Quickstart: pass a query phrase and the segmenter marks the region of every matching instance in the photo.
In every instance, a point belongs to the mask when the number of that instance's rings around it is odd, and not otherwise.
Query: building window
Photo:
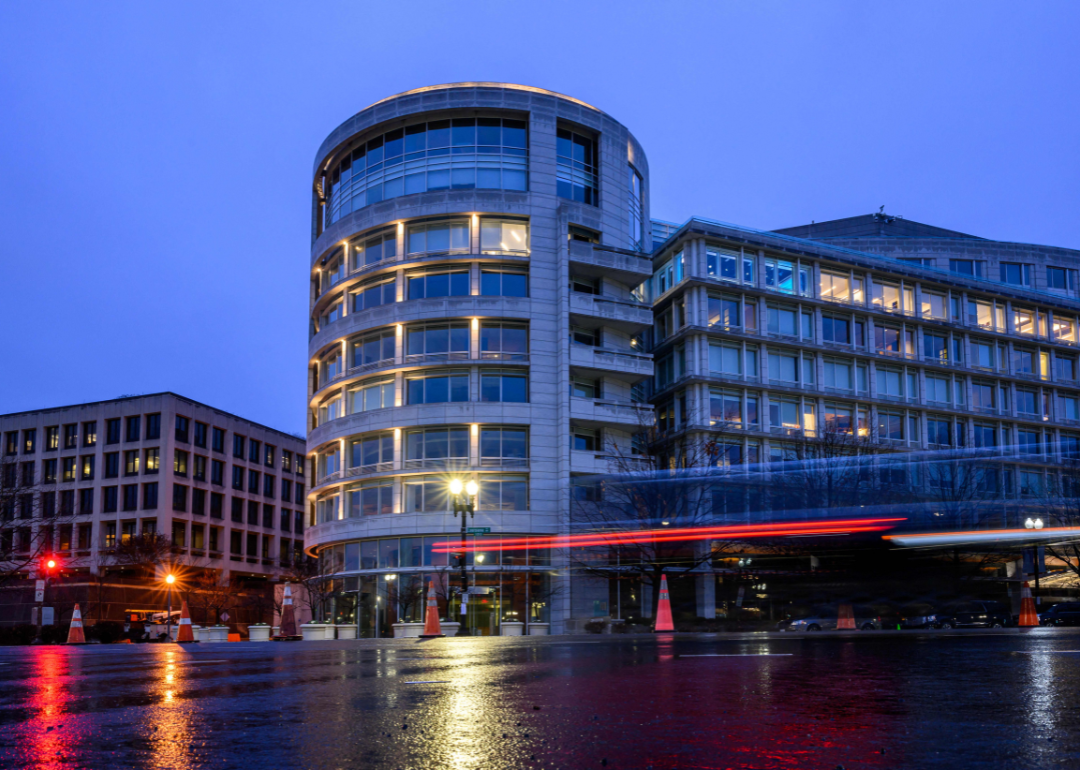
[[[242,546],[243,542],[242,537],[243,532],[236,530],[232,530],[230,533],[230,552],[233,557],[242,557]]]
[[[264,474],[263,481],[263,495],[267,497],[275,497],[275,482],[276,480],[274,476],[269,474]]]
[[[248,492],[254,494],[258,494],[259,488],[260,472],[253,470],[248,470]]]
[[[247,503],[247,523],[252,526],[258,526],[259,522],[259,512],[260,506],[258,502],[250,499]]]
[[[138,507],[138,493],[139,489],[137,484],[123,485],[123,511],[135,511]]]
[[[407,299],[414,300],[429,298],[437,298],[469,296],[471,293],[469,269],[452,269],[443,268],[436,271],[428,272],[407,276]]]
[[[58,463],[56,458],[46,460],[42,462],[42,473],[43,483],[57,483]]]
[[[262,526],[265,528],[272,528],[274,524],[274,505],[263,504],[262,509]]]
[[[328,174],[323,226],[328,226],[347,214],[383,200],[432,190],[465,189],[482,189],[527,190],[527,122],[518,120],[480,117],[432,121],[399,128],[370,139],[343,157]]]
[[[1047,284],[1049,288],[1059,290],[1075,290],[1075,270],[1058,267],[1047,266]]]
[[[292,515],[292,511],[284,508],[280,510],[280,530],[284,532],[291,532]]]
[[[63,449],[73,449],[78,447],[78,424],[63,425]]]
[[[244,457],[245,451],[245,437],[234,434],[233,441],[233,456],[242,460]]]
[[[557,192],[559,197],[592,205],[598,205],[598,178],[596,141],[592,138],[565,128],[558,128],[557,133],[557,161],[556,170]]]
[[[493,428],[483,427],[480,432],[480,466],[503,467],[525,466],[528,462],[528,430],[523,428]]]
[[[396,279],[383,280],[363,285],[357,290],[351,294],[352,300],[352,312],[357,312],[395,302],[397,298]]]
[[[126,417],[126,426],[125,441],[130,442],[139,441],[141,436],[141,417],[140,415]]]
[[[526,360],[528,355],[528,329],[527,325],[494,323],[485,322],[480,326],[480,358],[491,360]]]
[[[417,481],[409,480],[404,483],[404,512],[444,512],[450,509],[448,486],[446,480],[441,478],[436,479],[432,478],[421,477]]]
[[[465,427],[456,428],[418,430],[408,431],[405,437],[404,459],[403,467],[407,469],[430,468],[463,469],[469,466],[469,429]],[[373,456],[377,456],[377,447],[369,450]],[[357,444],[354,443],[354,461]],[[389,446],[392,460],[392,442]]]
[[[261,459],[261,442],[253,439],[249,443],[249,448],[248,461],[254,463],[260,463]]]
[[[398,256],[397,241],[397,227],[393,226],[382,230],[368,233],[350,243],[350,266],[353,271],[386,260],[393,259]],[[324,281],[323,291],[328,290],[336,281]]]
[[[66,458],[62,458],[62,482],[73,482],[76,478],[76,457],[68,457]]]
[[[282,450],[281,456],[282,460],[282,472],[292,472],[292,461],[293,453],[288,450]]]
[[[243,523],[243,507],[244,499],[235,496],[231,498],[231,521],[238,523]]]
[[[298,506],[304,503],[305,496],[304,495],[304,484],[297,482],[295,486],[295,496],[294,501]]]
[[[445,324],[410,326],[407,330],[407,342],[406,351],[407,361],[428,360],[463,360],[469,358],[470,342],[470,332],[468,323]]]
[[[953,259],[949,259],[949,266],[950,271],[957,274],[977,278],[982,278],[984,273],[982,261],[975,260]]]
[[[1031,275],[1031,265],[1027,264],[1008,262],[1002,262],[999,267],[1000,269],[1000,282],[1015,285],[1028,286],[1032,286]]]
[[[159,448],[154,447],[145,450],[145,460],[144,473],[149,474],[157,474],[159,470],[160,460]]]
[[[491,402],[528,403],[528,379],[527,374],[515,371],[494,371],[481,371],[481,380],[480,401]]]
[[[57,426],[45,427],[45,434],[44,451],[55,451],[59,449],[59,427]],[[15,452],[9,452],[9,454],[13,454]]]
[[[143,510],[157,509],[158,504],[158,484],[155,482],[143,484]]]
[[[222,487],[223,483],[225,463],[221,460],[213,459],[211,462],[211,483]]]
[[[95,455],[88,455],[80,457],[80,480],[93,480],[95,475]]]
[[[509,269],[490,269],[482,268],[480,279],[480,296],[529,297],[528,283],[528,272]]]
[[[193,442],[197,447],[205,449],[207,448],[207,431],[208,427],[206,424],[199,422],[194,422],[194,433]]]
[[[206,482],[206,464],[207,458],[200,455],[194,455],[193,476],[191,477],[196,481]]]
[[[519,220],[504,220],[488,218],[482,218],[480,225],[480,249],[483,254],[508,254],[513,255],[528,254],[530,250],[529,241],[529,226],[527,222]]]
[[[225,449],[225,430],[213,426],[212,431],[212,443],[211,445],[212,451],[217,452],[224,453]]]
[[[192,489],[192,515],[205,515],[206,495],[206,490],[198,489]]]
[[[219,519],[223,519],[223,505],[224,495],[221,493],[212,492],[210,496],[210,514],[211,518]]]
[[[407,238],[407,252],[410,256],[431,253],[468,253],[470,249],[469,221],[451,222],[445,221],[436,223],[412,225],[408,227]]]
[[[642,177],[632,166],[628,166],[629,228],[632,247],[637,250],[642,250],[644,246],[644,233]]]
[[[234,465],[232,469],[232,489],[243,490],[244,468],[240,466]]]
[[[264,457],[263,464],[269,468],[274,468],[275,464],[275,446],[267,444],[264,447]]]
[[[287,502],[291,502],[292,498],[292,481],[286,478],[282,478],[281,483],[281,500]]]
[[[23,431],[23,454],[34,454],[36,451],[36,429],[28,429]]]
[[[469,402],[469,372],[441,372],[427,376],[411,377],[406,380],[407,401],[409,405],[458,402]]]
[[[395,360],[396,336],[394,331],[389,330],[367,335],[357,339],[353,339],[351,345],[352,367],[366,369],[376,368],[391,363]]]
[[[485,510],[523,511],[528,509],[528,485],[527,478],[523,476],[485,476],[480,477],[478,500],[478,510]]]
[[[177,476],[182,476],[186,477],[188,473],[188,462],[189,452],[182,450],[175,450],[174,455],[174,474]]]
[[[146,440],[155,440],[160,439],[161,421],[161,415],[159,414],[150,414],[146,416]]]
[[[91,488],[79,489],[79,513],[82,515],[90,515],[94,512],[93,508],[94,490]]]
[[[173,484],[173,491],[172,510],[182,512],[187,511],[187,505],[188,487],[183,485]]]
[[[118,503],[118,488],[115,486],[102,487],[102,511],[105,513],[112,513],[117,511]],[[125,496],[125,504],[126,502],[126,494]]]
[[[188,443],[189,439],[190,420],[187,417],[176,415],[175,420],[175,440],[184,443]]]
[[[106,444],[115,444],[120,442],[121,434],[121,422],[120,418],[115,418],[106,420]]]

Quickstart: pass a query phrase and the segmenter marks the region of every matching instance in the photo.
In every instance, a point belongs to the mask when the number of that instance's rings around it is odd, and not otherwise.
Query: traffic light
[[[60,561],[55,555],[48,554],[42,558],[41,564],[41,568],[44,573],[51,576],[57,572],[61,566]]]

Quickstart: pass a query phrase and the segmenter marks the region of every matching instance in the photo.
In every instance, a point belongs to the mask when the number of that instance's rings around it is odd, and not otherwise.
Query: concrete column
[[[715,576],[711,574],[702,574],[695,577],[696,582],[697,616],[707,619],[715,619],[716,615],[715,589],[716,583]]]

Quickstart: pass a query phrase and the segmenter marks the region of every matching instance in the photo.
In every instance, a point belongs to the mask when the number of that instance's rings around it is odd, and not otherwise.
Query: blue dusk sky
[[[904,217],[995,239],[1080,248],[1080,109],[1077,97],[1079,2],[561,2],[7,2],[0,5],[0,302],[5,324],[0,340],[0,413],[170,390],[284,430],[303,432],[312,162],[320,142],[338,123],[379,98],[423,85],[478,80],[524,83],[572,95],[603,109],[630,128],[646,148],[651,168],[653,217],[681,222],[693,214],[766,230],[885,210]]]

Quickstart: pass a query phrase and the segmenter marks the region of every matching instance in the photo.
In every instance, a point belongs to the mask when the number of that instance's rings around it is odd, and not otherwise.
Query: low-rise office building
[[[23,562],[25,574],[36,573],[38,564],[25,558],[38,553],[54,553],[67,576],[100,580],[107,575],[121,576],[126,565],[116,555],[124,543],[145,534],[163,535],[171,541],[169,560],[190,575],[196,570],[212,570],[222,579],[266,579],[289,567],[303,550],[306,452],[301,439],[172,393],[160,393],[71,406],[0,415],[3,487],[15,493],[4,494],[0,525],[0,557]]]

